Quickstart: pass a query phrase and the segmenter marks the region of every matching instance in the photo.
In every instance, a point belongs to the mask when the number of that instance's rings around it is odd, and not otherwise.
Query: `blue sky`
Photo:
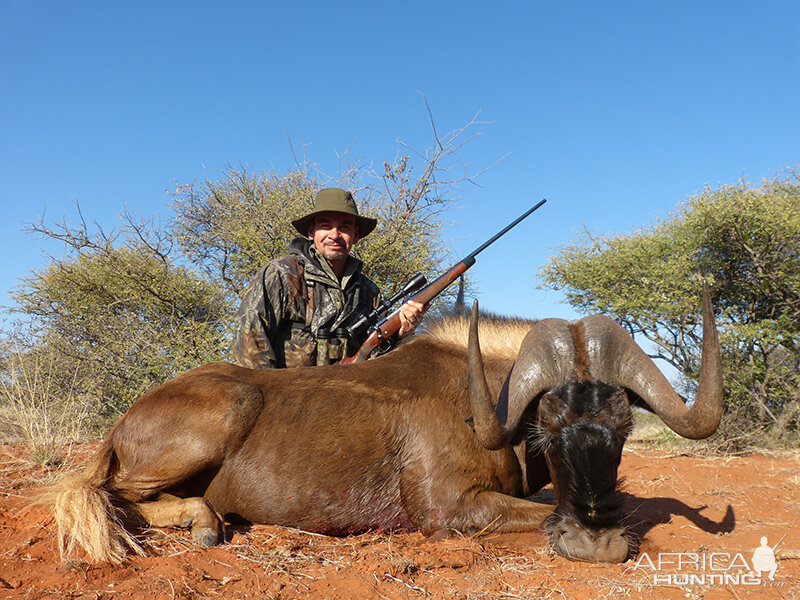
[[[85,216],[113,229],[123,208],[166,218],[172,184],[213,178],[225,164],[285,172],[294,165],[288,139],[326,172],[337,171],[337,155],[349,148],[351,156],[380,163],[395,158],[398,138],[418,149],[432,143],[423,92],[441,132],[460,127],[480,111],[482,133],[458,157],[477,170],[511,154],[478,180],[482,187],[462,186],[457,207],[446,215],[455,258],[465,254],[542,197],[549,203],[481,256],[472,270],[485,309],[531,317],[575,315],[556,292],[537,289],[537,271],[554,249],[570,241],[584,226],[600,232],[630,232],[668,214],[678,203],[706,186],[772,176],[781,168],[800,164],[800,2],[789,2],[551,2],[243,2],[55,2],[0,0],[0,201],[4,215],[0,237],[0,304],[9,305],[8,290],[30,271],[46,264],[43,241],[20,232],[25,221],[76,219],[73,201],[79,201]]]

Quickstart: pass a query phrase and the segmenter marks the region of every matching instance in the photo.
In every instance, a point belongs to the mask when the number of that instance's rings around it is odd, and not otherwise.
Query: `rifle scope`
[[[366,328],[376,325],[379,320],[386,315],[392,306],[404,297],[408,296],[424,287],[428,283],[426,277],[420,273],[418,273],[406,283],[401,290],[388,299],[382,301],[380,305],[376,308],[368,315],[363,315],[352,325],[346,328],[347,333],[351,340],[357,339],[363,333]]]

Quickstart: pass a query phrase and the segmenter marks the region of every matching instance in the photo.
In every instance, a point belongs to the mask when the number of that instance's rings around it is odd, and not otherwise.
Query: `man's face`
[[[330,212],[324,212],[316,215],[314,222],[309,229],[309,236],[318,252],[329,261],[339,261],[344,259],[348,256],[353,245],[359,238],[357,222],[355,217],[344,213]]]

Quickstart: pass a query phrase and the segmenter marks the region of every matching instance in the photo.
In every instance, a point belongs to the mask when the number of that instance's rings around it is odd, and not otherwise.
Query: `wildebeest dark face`
[[[617,475],[623,445],[631,429],[631,412],[624,390],[599,382],[573,381],[543,395],[539,404],[536,440],[544,453],[559,505],[545,524],[553,547],[559,554],[571,559],[602,562],[622,562],[629,556],[629,539],[626,529],[619,524],[623,515],[621,496],[617,488]]]

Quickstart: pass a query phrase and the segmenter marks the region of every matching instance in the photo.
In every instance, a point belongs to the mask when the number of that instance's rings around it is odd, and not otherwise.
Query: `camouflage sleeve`
[[[274,263],[268,263],[254,278],[243,295],[235,325],[233,347],[233,354],[236,364],[249,368],[277,368],[276,354],[273,342],[284,311],[283,301],[284,295],[284,284],[280,271]]]

